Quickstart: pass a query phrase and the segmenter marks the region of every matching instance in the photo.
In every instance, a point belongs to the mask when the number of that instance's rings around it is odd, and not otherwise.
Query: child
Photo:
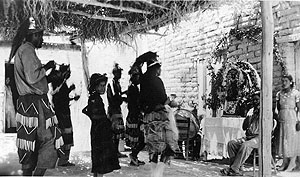
[[[8,77],[6,77],[5,84],[6,97],[5,110],[5,111],[6,128],[10,131],[5,131],[8,132],[16,132],[16,125],[17,127],[16,119],[16,115],[15,108],[13,102],[12,92],[10,84],[10,78]]]
[[[94,177],[99,175],[100,176],[104,176],[102,175],[121,168],[119,164],[117,153],[117,149],[114,147],[112,138],[113,134],[111,126],[111,121],[107,117],[103,101],[100,95],[103,95],[105,92],[107,81],[106,73],[102,75],[98,73],[96,73],[91,76],[88,90],[90,95],[88,101],[88,105],[82,111],[87,115],[88,115],[92,122],[91,131],[90,130],[91,136],[91,143],[92,169],[92,173],[94,173]]]

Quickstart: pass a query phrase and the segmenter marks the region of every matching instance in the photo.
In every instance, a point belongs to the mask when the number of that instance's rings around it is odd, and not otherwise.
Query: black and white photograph
[[[300,177],[300,1],[266,0],[0,0],[0,176],[78,176],[101,177],[210,177],[233,176],[260,177]]]

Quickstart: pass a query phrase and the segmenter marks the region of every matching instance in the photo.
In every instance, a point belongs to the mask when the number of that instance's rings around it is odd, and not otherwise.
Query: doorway
[[[5,99],[4,103],[5,107],[5,119],[4,132],[7,133],[16,133],[16,104],[18,96],[19,96],[17,90],[14,77],[14,64],[12,63],[5,63]]]

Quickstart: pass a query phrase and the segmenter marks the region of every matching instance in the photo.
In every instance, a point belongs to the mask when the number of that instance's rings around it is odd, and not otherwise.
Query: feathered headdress
[[[157,60],[157,59],[158,56],[156,52],[149,51],[139,56],[136,60],[134,64],[135,65],[139,66],[146,62],[148,63],[153,60]]]
[[[135,62],[134,63],[129,71],[129,73],[130,75],[134,73],[144,74],[142,72],[142,67],[144,63],[147,63],[147,68],[148,68],[157,64],[161,64],[157,59],[158,56],[156,52],[149,51],[145,53],[136,58]]]

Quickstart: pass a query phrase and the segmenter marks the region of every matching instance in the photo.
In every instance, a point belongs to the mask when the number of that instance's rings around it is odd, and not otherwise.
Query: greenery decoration
[[[203,106],[216,111],[218,109],[225,103],[225,100],[231,100],[229,88],[231,83],[236,83],[235,87],[238,91],[238,94],[236,98],[238,107],[246,107],[249,102],[249,96],[259,89],[260,80],[258,81],[259,77],[256,71],[249,62],[241,61],[229,61],[227,58],[228,50],[231,45],[231,40],[235,38],[235,39],[240,40],[246,40],[250,43],[257,43],[261,41],[262,33],[262,27],[255,26],[245,29],[240,29],[236,28],[232,29],[223,37],[221,39],[211,54],[211,57],[208,62],[207,68],[211,77],[211,84],[212,88],[210,93],[208,95],[204,95],[202,99],[204,99],[206,104]],[[286,64],[281,55],[279,49],[279,45],[276,40],[277,34],[276,32],[274,35],[274,46],[273,51],[274,61],[279,64],[282,68],[282,74],[287,74]],[[218,62],[222,62],[221,68],[216,72],[213,66]],[[238,75],[244,77],[237,77]],[[229,74],[227,73],[231,70]],[[239,114],[244,114],[244,112]],[[249,78],[245,79],[242,78]]]

